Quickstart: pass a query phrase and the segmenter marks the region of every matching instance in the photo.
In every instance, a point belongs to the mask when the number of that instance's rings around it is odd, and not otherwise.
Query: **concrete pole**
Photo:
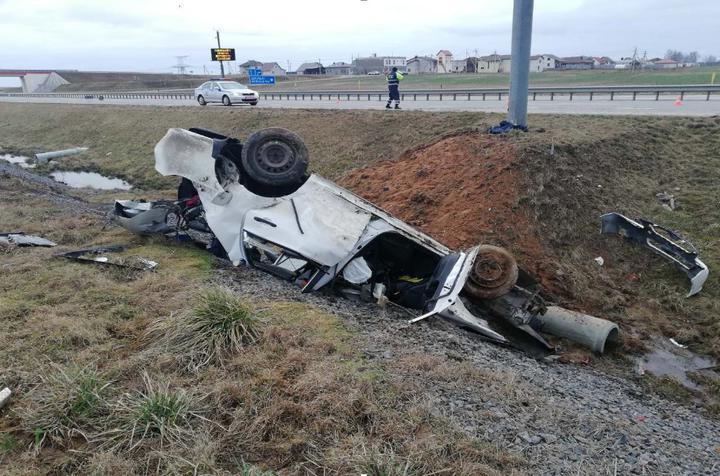
[[[510,85],[509,94],[509,109],[507,119],[512,124],[523,127],[527,127],[527,110],[529,75],[529,66],[531,46],[533,8],[534,0],[514,0],[512,36]]]

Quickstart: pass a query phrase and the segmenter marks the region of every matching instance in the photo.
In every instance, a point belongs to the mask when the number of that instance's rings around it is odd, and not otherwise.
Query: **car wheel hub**
[[[259,166],[265,171],[273,173],[279,173],[288,170],[293,165],[295,158],[292,148],[281,142],[277,142],[273,141],[262,145],[257,152],[257,161]]]

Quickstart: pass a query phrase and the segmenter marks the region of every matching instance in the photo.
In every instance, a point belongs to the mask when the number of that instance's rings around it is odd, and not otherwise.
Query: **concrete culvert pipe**
[[[617,345],[619,341],[619,327],[614,323],[607,320],[555,306],[549,306],[546,313],[539,317],[542,327],[542,332],[565,338],[589,348],[598,353],[603,353],[607,345]]]

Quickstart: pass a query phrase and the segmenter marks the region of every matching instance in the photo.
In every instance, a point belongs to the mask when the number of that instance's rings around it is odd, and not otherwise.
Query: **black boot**
[[[396,111],[398,109],[401,109],[398,103],[397,105],[396,103],[395,107]]]
[[[386,104],[386,109],[391,109],[391,104],[389,103]]]

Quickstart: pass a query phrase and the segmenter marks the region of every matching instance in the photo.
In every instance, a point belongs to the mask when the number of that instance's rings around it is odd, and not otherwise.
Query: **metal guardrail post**
[[[426,101],[429,101],[430,99],[430,94],[427,94],[426,97]]]
[[[610,94],[610,100],[613,101],[614,99],[614,91],[611,91]]]
[[[502,92],[498,93],[498,101],[501,101],[502,99],[502,93],[500,93]]]
[[[485,101],[486,99],[486,93],[482,93],[482,100]]]
[[[537,92],[533,92],[533,96],[532,97],[533,101],[535,101],[537,96]]]
[[[553,101],[554,101],[554,94],[556,93],[552,92],[550,94],[550,100]]]
[[[573,99],[573,92],[570,92],[569,95],[569,100],[572,101]]]
[[[683,91],[681,91],[680,96],[681,101],[685,99],[684,98],[685,92]]]
[[[709,90],[708,89],[706,97],[706,101],[709,101],[710,99],[711,91]]]
[[[655,100],[658,101],[659,101],[660,93],[658,90],[656,93]]]

